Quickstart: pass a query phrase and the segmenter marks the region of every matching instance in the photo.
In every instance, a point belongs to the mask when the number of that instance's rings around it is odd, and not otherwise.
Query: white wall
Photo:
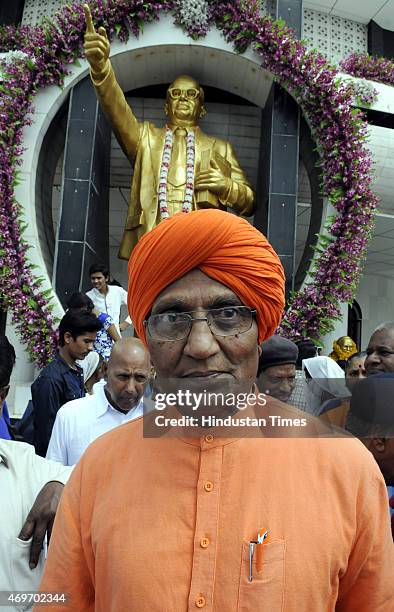
[[[362,349],[366,348],[370,337],[376,327],[382,322],[394,320],[394,280],[386,277],[375,274],[373,275],[366,275],[361,279],[356,298],[362,310]]]

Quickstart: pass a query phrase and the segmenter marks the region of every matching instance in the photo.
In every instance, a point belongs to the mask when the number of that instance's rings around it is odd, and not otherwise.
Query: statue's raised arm
[[[140,126],[126,100],[122,91],[117,82],[109,59],[110,49],[110,44],[104,27],[99,27],[97,31],[94,26],[89,6],[84,4],[86,24],[86,30],[84,40],[84,46],[85,56],[90,66],[90,74],[100,105],[110,121],[111,126],[123,151],[132,164],[135,160],[140,133]]]

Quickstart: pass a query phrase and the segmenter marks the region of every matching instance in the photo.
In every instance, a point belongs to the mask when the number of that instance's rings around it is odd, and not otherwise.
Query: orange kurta
[[[76,468],[65,490],[58,512],[41,590],[68,592],[69,605],[60,609],[75,612],[95,610],[99,612],[182,612],[187,610],[265,612],[381,612],[394,610],[394,560],[388,512],[387,492],[378,468],[362,444],[353,439],[227,439],[142,438],[142,418],[103,435],[89,448]],[[253,582],[249,582],[249,543],[263,527],[269,529],[269,542],[264,545],[263,567],[260,573],[254,565]],[[61,608],[47,604],[46,610]]]

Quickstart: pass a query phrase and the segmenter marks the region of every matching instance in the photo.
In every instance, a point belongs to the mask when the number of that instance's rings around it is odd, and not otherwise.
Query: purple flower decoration
[[[384,57],[376,57],[365,54],[353,53],[339,63],[341,70],[352,76],[380,82],[389,85],[394,85],[394,62]]]

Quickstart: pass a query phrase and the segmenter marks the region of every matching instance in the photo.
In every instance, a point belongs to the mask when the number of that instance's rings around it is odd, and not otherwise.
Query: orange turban
[[[228,287],[239,297],[243,304],[256,310],[260,342],[271,336],[279,324],[284,304],[284,272],[279,258],[265,237],[246,220],[229,213],[215,209],[204,209],[188,213],[179,213],[161,222],[152,230],[143,236],[134,249],[129,261],[128,308],[138,336],[146,343],[143,321],[149,313],[156,298],[163,289],[193,269],[198,268],[205,274]]]

